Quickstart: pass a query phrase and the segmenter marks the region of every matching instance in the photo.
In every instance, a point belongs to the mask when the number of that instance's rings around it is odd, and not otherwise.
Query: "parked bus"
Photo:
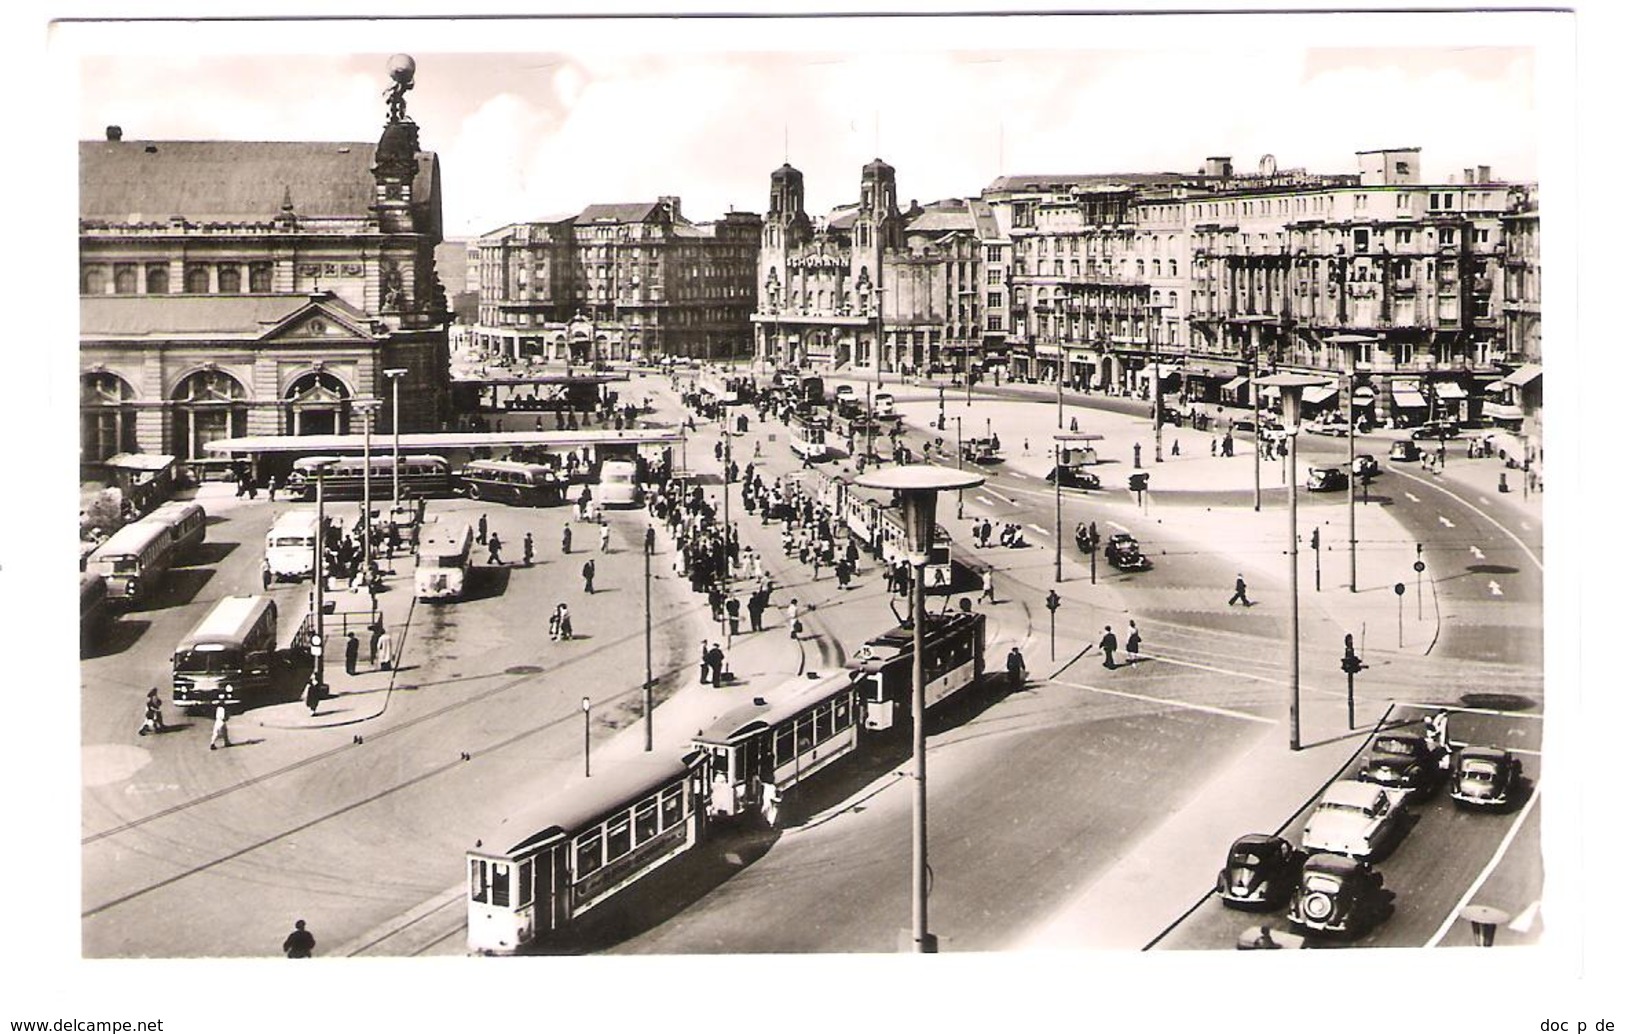
[[[548,506],[563,504],[565,483],[557,471],[544,465],[503,460],[475,460],[463,467],[457,474],[459,488],[468,498],[525,506]]]
[[[265,537],[265,560],[274,579],[280,581],[294,581],[313,576],[317,538],[317,512],[312,509],[297,509],[284,512],[275,521]]]
[[[207,516],[203,506],[194,502],[177,500],[163,503],[141,520],[144,522],[163,524],[169,529],[175,552],[179,554],[203,543],[206,533]]]
[[[174,705],[183,708],[200,708],[221,704],[240,707],[269,686],[277,644],[277,607],[268,596],[225,596],[175,648],[173,659],[172,691]]]
[[[104,636],[112,617],[104,577],[99,574],[83,573],[80,578],[81,648],[82,653],[94,650]]]
[[[369,460],[360,456],[345,456],[325,467],[322,476],[324,497],[331,499],[362,499],[365,473],[370,467],[371,495],[374,500],[391,498],[394,481],[394,461],[391,455],[374,455]],[[400,457],[400,483],[402,491],[420,497],[435,497],[449,495],[451,488],[450,464],[442,457],[435,455],[416,455]],[[316,466],[324,460],[317,457],[295,459],[286,487],[291,495],[311,502],[316,498]]]
[[[434,524],[427,527],[420,540],[414,580],[416,597],[420,600],[461,600],[465,590],[473,539],[472,528],[465,523],[457,525]]]
[[[642,503],[642,490],[637,481],[637,466],[633,461],[607,460],[601,466],[596,498],[601,506],[608,507],[635,507]]]
[[[170,568],[174,555],[174,539],[167,524],[137,521],[122,527],[92,552],[86,563],[86,572],[104,576],[108,598],[117,604],[130,605],[143,602],[154,593],[161,577]]]

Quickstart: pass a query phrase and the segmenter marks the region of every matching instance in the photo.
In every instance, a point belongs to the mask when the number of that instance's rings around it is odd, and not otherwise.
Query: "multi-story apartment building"
[[[590,205],[577,215],[514,224],[481,236],[474,246],[478,256],[475,269],[480,297],[478,321],[468,335],[473,345],[489,354],[570,363],[642,356],[669,355],[721,359],[749,354],[749,315],[754,309],[761,217],[750,212],[731,212],[713,223],[692,223],[683,216],[679,197],[664,197],[655,202]]]
[[[163,453],[186,460],[206,457],[205,442],[238,435],[348,432],[353,404],[358,397],[391,395],[385,369],[407,370],[398,389],[402,429],[434,429],[450,417],[445,295],[436,275],[433,250],[442,238],[439,159],[419,146],[418,129],[400,106],[390,117],[377,144],[129,140],[114,126],[104,139],[80,144],[80,254],[81,458],[91,466],[119,452]],[[376,426],[388,431],[393,408],[385,405]]]
[[[1522,197],[1503,219],[1503,308],[1507,352],[1524,364],[1509,372],[1500,385],[1491,385],[1493,401],[1485,404],[1486,416],[1507,423],[1521,422],[1536,456],[1543,442],[1541,375],[1540,213],[1537,197],[1532,191]]]

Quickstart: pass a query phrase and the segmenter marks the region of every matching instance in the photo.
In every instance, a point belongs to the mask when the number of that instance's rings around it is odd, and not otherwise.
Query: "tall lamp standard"
[[[391,381],[392,413],[391,429],[392,440],[392,510],[400,504],[400,466],[399,391],[400,381],[408,371],[404,368],[391,368],[383,371],[384,376]]]
[[[323,614],[324,608],[326,527],[325,518],[324,473],[339,460],[335,457],[311,457],[306,464],[316,473],[317,531],[314,544],[313,573],[313,610],[315,623],[312,647],[313,665],[312,679],[315,687],[324,686],[324,665],[325,643]]]
[[[912,748],[914,784],[912,839],[913,852],[912,879],[913,922],[911,933],[912,951],[925,954],[936,951],[936,938],[928,930],[927,895],[927,808],[924,718],[925,704],[924,644],[925,604],[925,566],[935,527],[936,504],[939,491],[976,487],[985,481],[981,476],[925,464],[910,464],[858,476],[857,483],[865,487],[894,491],[900,497],[912,575]]]
[[[371,486],[372,478],[371,434],[374,416],[381,404],[381,400],[371,395],[354,399],[351,406],[360,412],[363,418],[364,440],[362,519],[363,577],[368,587],[369,597],[374,599],[371,573],[372,567],[372,540],[373,522]]]
[[[1077,432],[1054,434],[1055,449],[1053,478],[1055,482],[1055,532],[1056,544],[1055,567],[1055,581],[1058,585],[1062,580],[1062,494],[1061,490],[1063,459],[1069,446],[1082,443],[1087,447],[1088,443],[1099,440],[1103,437],[1097,433]]]
[[[1300,750],[1300,621],[1299,612],[1296,443],[1300,427],[1302,397],[1304,388],[1328,384],[1327,378],[1293,373],[1278,373],[1255,383],[1277,387],[1281,393],[1283,422],[1288,444],[1288,534],[1290,609],[1289,633],[1290,637],[1290,750]]]

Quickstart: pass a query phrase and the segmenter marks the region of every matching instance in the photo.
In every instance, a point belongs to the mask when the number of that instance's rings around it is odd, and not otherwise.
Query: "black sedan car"
[[[1454,420],[1437,420],[1421,424],[1412,430],[1410,436],[1412,440],[1427,440],[1452,439],[1460,436],[1460,429]]]
[[[1285,903],[1297,886],[1305,854],[1282,837],[1265,834],[1251,834],[1238,838],[1230,847],[1225,866],[1217,876],[1216,889],[1224,904],[1232,908],[1272,910]]]
[[[1308,492],[1333,492],[1347,490],[1349,483],[1348,475],[1340,467],[1311,467],[1308,472],[1306,486]]]
[[[1316,932],[1357,937],[1368,931],[1392,911],[1391,893],[1383,890],[1383,877],[1369,863],[1338,854],[1321,852],[1311,855],[1303,864],[1301,875],[1288,912],[1289,921],[1303,928]]]
[[[1522,778],[1521,762],[1505,749],[1489,747],[1465,747],[1452,756],[1450,772],[1450,795],[1459,806],[1480,809],[1504,808],[1510,805]]]
[[[1375,457],[1367,452],[1355,456],[1353,467],[1355,476],[1364,478],[1375,477],[1381,473],[1380,467]]]
[[[1137,541],[1131,534],[1124,532],[1113,533],[1106,541],[1103,550],[1107,562],[1119,570],[1132,571],[1150,569],[1151,561],[1143,554]]]
[[[1442,748],[1431,745],[1424,736],[1386,733],[1377,736],[1373,743],[1373,753],[1364,759],[1357,777],[1360,781],[1370,782],[1385,786],[1412,790],[1420,797],[1430,796],[1443,783],[1445,752]]]
[[[1046,482],[1055,484],[1058,475],[1061,487],[1077,488],[1089,490],[1099,489],[1101,485],[1099,477],[1091,472],[1075,466],[1063,466],[1053,469],[1046,475]]]

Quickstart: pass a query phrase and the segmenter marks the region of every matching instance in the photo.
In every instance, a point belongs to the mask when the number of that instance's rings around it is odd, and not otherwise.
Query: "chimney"
[[[121,126],[115,125],[108,125],[105,131],[106,140],[110,142],[118,142],[122,140],[123,131]]]
[[[1463,169],[1462,183],[1470,185],[1474,183],[1474,171],[1472,167],[1467,167]]]
[[[682,217],[680,205],[681,205],[680,196],[661,196],[658,200],[661,205],[666,209],[670,217],[674,221],[680,221]]]
[[[1488,165],[1478,165],[1478,183],[1483,184],[1491,182],[1491,167]]]

